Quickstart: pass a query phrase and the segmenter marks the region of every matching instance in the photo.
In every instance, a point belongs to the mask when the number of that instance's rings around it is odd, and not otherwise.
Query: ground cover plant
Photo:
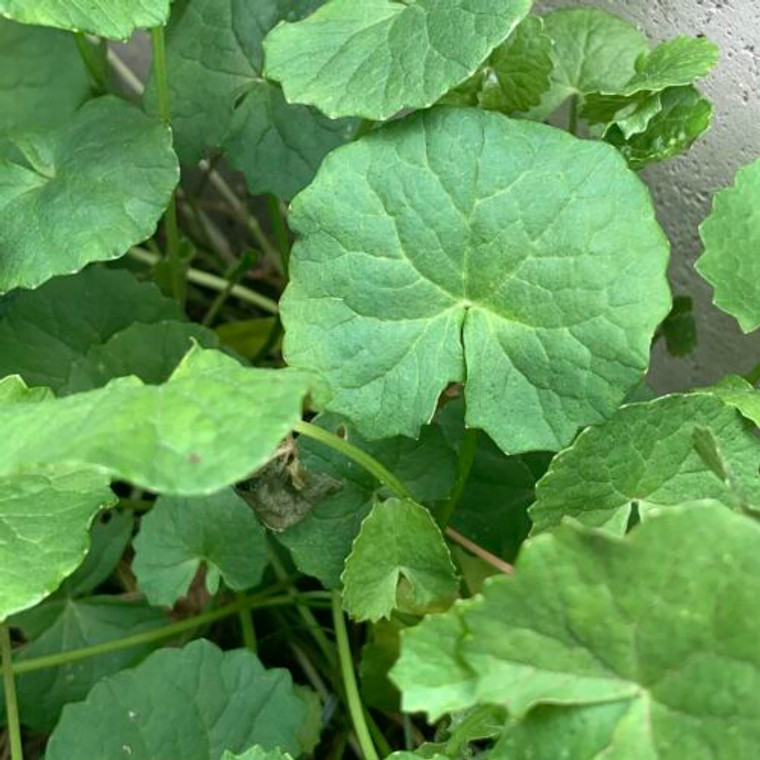
[[[0,650],[3,679],[0,757],[16,760],[296,760],[300,758],[554,760],[752,760],[760,751],[760,401],[754,375],[659,398],[644,382],[654,341],[683,356],[697,341],[688,293],[672,296],[666,277],[670,248],[638,170],[686,151],[710,126],[713,109],[698,87],[720,56],[713,42],[682,36],[655,46],[635,27],[606,11],[582,6],[539,16],[526,0],[123,0],[118,3],[0,0]],[[705,251],[695,266],[715,290],[715,302],[747,332],[760,328],[760,161],[741,169],[700,229]],[[146,80],[136,76],[113,41],[148,34],[153,64]]]

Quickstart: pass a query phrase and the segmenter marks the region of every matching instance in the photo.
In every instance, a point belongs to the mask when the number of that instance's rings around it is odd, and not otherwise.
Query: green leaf
[[[296,694],[289,673],[281,669],[265,670],[254,654],[243,650],[223,652],[207,641],[199,640],[179,650],[165,649],[153,654],[138,666],[102,680],[92,689],[85,702],[68,706],[50,739],[46,756],[47,760],[70,760],[74,757],[107,760],[167,760],[167,747],[171,747],[172,756],[186,760],[218,760],[226,748],[237,753],[257,744],[266,749],[279,748],[296,756],[302,751],[295,737],[305,719],[306,707]],[[156,720],[155,705],[160,706],[161,720]]]
[[[63,398],[0,408],[0,437],[9,442],[0,455],[0,477],[30,465],[59,465],[64,462],[77,462],[152,490],[179,495],[198,495],[212,492],[241,479],[267,462],[300,417],[302,400],[308,389],[308,377],[288,371],[247,369],[219,352],[192,349],[164,386],[146,386],[134,377],[115,380],[104,388]]]
[[[310,108],[287,105],[278,87],[261,79],[263,60],[261,42],[266,33],[282,19],[297,20],[316,9],[322,0],[259,0],[255,4],[237,0],[187,0],[177,7],[167,30],[167,65],[172,107],[172,125],[178,154],[184,163],[194,164],[211,149],[222,149],[235,167],[244,173],[250,191],[255,194],[269,192],[288,199],[308,184],[325,154],[351,137],[354,122],[333,122]],[[146,89],[145,102],[149,112],[157,112],[155,76],[151,75]]]
[[[126,40],[136,29],[165,25],[169,15],[169,0],[118,0],[118,4],[107,0],[92,0],[86,3],[61,2],[61,0],[0,0],[0,14],[22,23],[45,26],[51,26],[74,31],[82,31],[109,38]]]
[[[33,403],[54,397],[48,388],[28,388],[21,377],[17,375],[11,375],[0,380],[0,404]]]
[[[626,139],[621,127],[614,123],[605,134],[605,140],[620,150],[633,170],[639,170],[650,163],[662,161],[680,154],[686,150],[703,134],[709,129],[712,118],[712,106],[693,86],[667,89],[660,96],[661,110],[648,121],[645,130]]]
[[[343,576],[343,607],[353,619],[376,621],[384,617],[388,618],[395,609],[418,614],[447,608],[457,596],[459,583],[450,554],[442,533],[428,510],[412,501],[393,498],[374,505],[362,524],[346,562]]]
[[[718,193],[714,199],[712,212],[699,229],[705,250],[696,265],[697,270],[714,287],[714,301],[719,308],[735,317],[744,332],[751,332],[760,327],[760,277],[758,273],[758,251],[760,247],[760,159],[738,171],[733,186]]]
[[[465,634],[456,650],[461,662],[472,674],[471,702],[504,704],[516,720],[528,715],[528,723],[513,757],[550,758],[572,726],[583,733],[585,750],[572,758],[599,757],[585,752],[600,736],[615,739],[609,757],[665,760],[751,757],[760,738],[760,711],[751,696],[760,688],[760,658],[755,646],[760,628],[757,613],[760,527],[755,521],[718,507],[666,510],[623,540],[568,525],[530,542],[522,554],[514,578],[502,576],[490,582],[482,598],[448,612],[446,618],[459,617]],[[443,706],[434,694],[428,698],[409,677],[409,661],[402,686],[406,710],[426,709],[435,716]],[[424,656],[415,642],[429,642],[428,621],[405,634],[401,661]],[[556,705],[555,731],[531,732],[536,706]],[[445,681],[445,667],[439,666],[434,675]],[[459,668],[451,670],[452,681],[460,676]],[[583,745],[573,737],[574,748]]]
[[[112,597],[94,597],[85,600],[63,599],[51,601],[43,605],[45,618],[43,630],[36,631],[32,641],[21,649],[14,659],[18,662],[100,644],[157,628],[168,623],[167,615],[140,602],[125,602]],[[64,705],[84,699],[94,684],[132,664],[151,650],[150,644],[111,652],[64,665],[17,676],[17,687],[19,706],[24,725],[33,730],[48,732],[54,729]],[[11,623],[25,629],[23,617]]]
[[[18,287],[34,288],[53,276],[78,271],[91,261],[113,259],[122,255],[133,245],[151,237],[178,181],[177,159],[172,150],[170,129],[120,99],[109,96],[86,103],[65,126],[52,131],[28,134],[15,140],[12,151],[0,154],[0,249],[4,250],[0,268],[0,293]]]
[[[335,152],[324,162],[314,182],[293,202],[289,223],[301,237],[292,250],[289,285],[282,302],[285,359],[292,365],[317,371],[325,381],[315,403],[348,418],[365,437],[413,436],[432,416],[441,393],[450,382],[464,381],[468,426],[483,428],[503,451],[554,450],[570,442],[579,426],[598,421],[613,412],[647,367],[652,334],[669,311],[670,297],[665,275],[669,245],[656,222],[648,192],[608,145],[577,139],[551,127],[472,109],[438,108],[389,125]],[[621,244],[631,255],[620,257]]]
[[[176,321],[166,321],[149,324],[134,323],[122,331],[115,334],[105,343],[92,345],[86,355],[74,362],[66,385],[61,393],[77,393],[105,386],[111,379],[133,375],[138,377],[147,384],[158,385],[168,380],[174,370],[194,344],[208,349],[218,347],[219,342],[215,334],[206,328],[196,324]]]
[[[277,317],[266,317],[223,323],[214,329],[223,345],[231,349],[238,354],[248,359],[254,359],[264,349],[277,326]]]
[[[527,513],[528,506],[535,500],[535,483],[547,470],[552,454],[537,452],[506,457],[486,435],[480,434],[477,439],[475,457],[464,489],[451,520],[452,525],[470,539],[505,560],[513,561],[521,544],[530,531],[531,523]],[[440,426],[453,449],[458,453],[464,430],[464,409],[460,399],[449,403],[438,412],[434,421]]]
[[[540,105],[533,114],[537,118],[544,118],[553,112],[569,97],[599,92],[616,92],[628,83],[636,71],[636,62],[642,54],[648,53],[649,47],[646,37],[632,24],[606,11],[588,7],[558,10],[544,17],[545,30],[554,42],[554,65],[551,88],[544,96]]]
[[[529,16],[522,21],[508,39],[493,51],[484,65],[475,75],[441,99],[442,104],[478,106],[508,114],[521,111],[526,111],[540,103],[542,94],[550,87],[550,76],[554,65],[552,55],[554,41],[544,32],[542,18]]]
[[[83,563],[77,568],[76,572],[65,581],[63,588],[68,596],[73,597],[87,594],[94,591],[109,578],[121,559],[131,539],[135,521],[133,513],[129,510],[119,511],[111,510],[101,514],[100,519],[96,519],[91,528],[91,546]]]
[[[636,73],[623,89],[622,94],[630,95],[642,91],[657,92],[673,87],[690,85],[707,75],[717,63],[719,55],[719,47],[707,39],[681,36],[661,44],[638,62]]]
[[[54,468],[29,468],[20,473],[0,478],[0,573],[3,580],[0,589],[0,620],[34,605],[55,590],[66,577],[72,573],[83,560],[88,548],[88,528],[98,510],[112,505],[117,500],[108,485],[108,479],[101,473],[73,465],[61,464]],[[0,418],[14,408],[30,410],[34,407],[44,407],[48,402],[43,401],[36,403],[23,403],[8,407],[0,405]]]
[[[212,596],[218,592],[220,578],[233,590],[242,591],[259,584],[268,561],[265,532],[246,503],[229,488],[209,496],[192,498],[160,497],[151,511],[142,518],[140,531],[134,544],[136,554],[133,567],[139,587],[151,604],[172,606],[187,593],[201,564],[206,566],[206,585]]]
[[[350,140],[357,128],[354,119],[332,120],[305,106],[288,105],[279,88],[265,81],[256,81],[250,88],[234,114],[229,131],[224,140],[224,148],[233,167],[244,173],[249,191],[253,194],[272,193],[282,198],[290,199],[309,184],[324,157],[333,149]]]
[[[362,699],[366,706],[392,713],[399,711],[400,694],[388,677],[388,673],[400,654],[400,633],[404,626],[395,619],[382,620],[371,626],[368,640],[362,648],[359,672]]]
[[[696,321],[693,312],[693,302],[691,297],[685,296],[678,296],[673,299],[673,307],[670,313],[661,326],[661,330],[666,342],[667,352],[673,356],[680,357],[685,356],[693,352],[698,342]]]
[[[538,483],[535,502],[529,510],[536,532],[548,530],[559,524],[568,515],[591,527],[604,527],[613,532],[623,533],[634,512],[644,520],[654,508],[673,507],[681,503],[705,499],[715,500],[732,509],[741,509],[748,504],[760,507],[760,485],[757,474],[760,463],[760,442],[736,412],[718,399],[707,395],[672,395],[651,402],[626,406],[604,424],[585,430],[570,448],[560,453],[553,461],[548,472]],[[695,448],[694,434],[699,428],[708,430],[731,465],[733,482],[723,482]]]
[[[234,754],[228,751],[224,753],[221,760],[293,760],[290,755],[277,748],[270,751],[264,750],[259,746],[255,746],[241,754]]]
[[[484,108],[509,113],[528,110],[540,103],[542,94],[549,89],[554,65],[552,54],[554,43],[550,36],[544,31],[542,18],[528,16],[516,29],[513,35],[493,52],[489,60],[479,101]]]
[[[282,83],[287,101],[313,105],[330,117],[355,116],[376,120],[387,119],[403,109],[429,107],[453,87],[472,75],[492,50],[506,39],[530,9],[531,0],[454,0],[443,6],[431,0],[372,0],[359,4],[351,0],[331,0],[310,16],[299,23],[280,23],[263,42],[266,54],[265,76]]]
[[[0,135],[47,126],[64,121],[90,94],[90,79],[71,35],[54,30],[35,28],[0,19]]]
[[[29,385],[48,386],[59,394],[67,385],[73,366],[84,359],[94,346],[107,344],[114,336],[136,324],[150,324],[168,320],[182,320],[182,312],[176,301],[163,296],[153,284],[141,283],[126,271],[93,266],[75,275],[55,278],[33,291],[19,290],[0,298],[0,376],[19,373]],[[141,368],[134,366],[129,370],[137,375]]]
[[[289,549],[299,570],[317,578],[328,588],[338,588],[345,560],[362,523],[376,499],[391,496],[371,475],[341,454],[310,439],[302,437],[298,439],[301,465],[307,471],[326,475],[342,484],[342,488],[319,503],[300,523],[276,536],[277,540]],[[446,498],[454,482],[456,469],[456,459],[438,427],[425,426],[417,440],[400,437],[372,442],[366,441],[334,414],[317,417],[316,424],[343,436],[354,445],[366,451],[398,476],[418,501],[427,503]]]
[[[715,386],[700,390],[699,393],[705,393],[714,395],[721,399],[724,403],[736,409],[756,426],[760,426],[760,393],[743,378],[728,376]]]

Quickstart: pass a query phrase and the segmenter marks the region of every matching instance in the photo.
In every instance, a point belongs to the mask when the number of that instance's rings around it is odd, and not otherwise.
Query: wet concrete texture
[[[544,12],[563,7],[591,5],[611,11],[635,23],[656,43],[681,34],[703,34],[721,47],[721,57],[718,66],[699,87],[714,104],[713,128],[685,156],[646,169],[642,175],[650,187],[658,209],[659,218],[673,245],[670,277],[675,293],[694,297],[700,344],[692,355],[684,359],[673,359],[660,346],[655,352],[650,379],[655,388],[661,392],[684,389],[713,381],[730,371],[747,371],[760,362],[760,333],[744,337],[734,320],[713,307],[711,289],[694,271],[693,263],[702,250],[697,227],[709,212],[713,193],[731,184],[736,170],[760,156],[760,0],[585,0],[537,0],[536,10]]]

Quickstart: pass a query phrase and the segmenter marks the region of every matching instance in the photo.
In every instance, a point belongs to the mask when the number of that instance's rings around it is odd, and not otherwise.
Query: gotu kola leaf
[[[277,747],[298,757],[303,749],[296,738],[306,718],[306,704],[296,693],[287,671],[280,669],[266,670],[251,652],[242,650],[223,652],[207,641],[199,640],[179,650],[167,649],[154,653],[138,666],[102,680],[94,687],[84,702],[68,706],[50,739],[46,757],[50,760],[69,760],[74,757],[107,760],[167,760],[167,747],[171,747],[172,756],[186,760],[219,760],[225,750],[241,752],[254,745],[270,750]],[[156,720],[155,706],[160,707],[161,720]]]
[[[454,704],[496,703],[505,705],[515,720],[525,721],[518,745],[510,745],[510,758],[554,758],[559,739],[566,740],[573,727],[589,745],[606,731],[605,757],[644,760],[680,760],[684,757],[725,760],[752,757],[760,737],[760,710],[752,696],[760,687],[760,659],[755,644],[760,633],[759,526],[755,521],[717,506],[666,510],[622,540],[570,525],[529,542],[518,561],[516,576],[493,579],[486,586],[483,596],[406,632],[394,677],[402,688],[406,710],[425,709],[434,717]],[[461,632],[445,645],[457,658],[432,661],[428,651],[443,619]],[[532,727],[552,719],[553,730],[532,731]],[[572,758],[599,757],[579,750]],[[578,750],[582,742],[574,735],[571,746]],[[605,715],[588,716],[594,710]]]
[[[4,136],[25,129],[42,127],[59,122],[69,117],[90,93],[90,78],[76,46],[74,36],[60,31],[27,26],[0,19],[0,135]]]
[[[259,746],[255,746],[240,754],[236,754],[226,751],[220,760],[293,760],[291,756],[278,748],[269,751],[265,750]]]
[[[457,596],[458,581],[448,548],[439,527],[428,510],[414,501],[393,499],[375,504],[363,522],[346,562],[343,574],[343,607],[353,619],[376,621],[384,617],[389,618],[394,608],[418,614],[447,608]]]
[[[318,503],[300,523],[274,536],[289,549],[299,570],[317,578],[328,588],[338,588],[345,560],[362,523],[376,499],[391,495],[375,478],[343,455],[312,439],[301,436],[298,440],[299,460],[303,469],[338,482],[342,488]],[[370,454],[400,478],[417,501],[428,503],[446,498],[455,480],[456,457],[437,426],[423,426],[418,440],[402,437],[373,441],[366,441],[336,415],[324,414],[315,419],[315,424],[344,437],[347,441]]]
[[[13,657],[19,663],[32,659],[105,643],[160,627],[168,623],[168,617],[161,611],[150,607],[143,602],[129,602],[110,597],[93,597],[81,600],[64,597],[55,599],[10,622],[13,627],[20,627],[32,640]],[[33,730],[49,732],[54,728],[66,704],[84,699],[92,686],[102,678],[118,672],[149,652],[151,644],[142,644],[131,648],[120,649],[82,660],[17,676],[18,703],[23,724]],[[33,615],[44,619],[39,629],[30,636],[25,617]]]
[[[48,386],[59,395],[68,384],[72,368],[86,357],[95,346],[103,346],[118,334],[136,325],[182,320],[182,312],[177,302],[162,295],[153,283],[142,283],[126,270],[112,270],[99,266],[92,266],[74,275],[56,277],[33,291],[17,290],[0,298],[0,375],[19,374],[29,385]]]
[[[176,6],[167,30],[167,67],[172,106],[172,124],[177,152],[184,163],[195,163],[209,150],[221,148],[235,167],[244,173],[249,189],[254,193],[271,192],[288,199],[309,183],[324,154],[347,140],[354,127],[353,121],[334,121],[307,107],[287,104],[279,87],[261,78],[263,58],[261,43],[266,33],[280,20],[296,21],[317,8],[321,0],[259,0],[254,3],[237,0],[190,0]],[[157,112],[156,82],[154,73],[148,81],[145,100],[148,111]]]
[[[322,376],[326,387],[315,396],[317,403],[348,418],[365,437],[412,436],[433,416],[439,395],[451,381],[465,381],[467,426],[483,428],[505,453],[557,449],[569,443],[579,426],[599,421],[612,412],[646,369],[652,335],[669,310],[670,298],[665,275],[669,244],[656,222],[647,190],[610,146],[578,139],[545,125],[510,120],[498,114],[471,109],[439,108],[387,126],[328,156],[314,182],[292,204],[290,222],[300,237],[291,254],[291,280],[282,302],[285,359],[293,366],[309,368]]]
[[[103,388],[58,399],[0,407],[0,436],[8,443],[0,456],[0,476],[11,475],[30,465],[58,465],[75,462],[164,494],[199,495],[212,492],[241,479],[264,464],[300,418],[302,400],[310,385],[306,375],[289,371],[247,369],[220,352],[195,348],[189,353],[164,385],[147,387],[134,377],[116,379]]]
[[[670,395],[650,402],[625,406],[604,424],[584,430],[571,447],[555,457],[547,473],[538,483],[535,503],[528,509],[536,532],[557,527],[564,517],[571,517],[591,527],[604,527],[612,532],[624,533],[633,513],[645,520],[653,509],[673,506],[702,499],[713,499],[737,511],[751,505],[760,508],[760,481],[757,476],[760,459],[760,442],[737,412],[714,395]],[[730,463],[730,477],[721,478],[699,449],[698,439],[705,431],[714,442],[723,457]]]
[[[208,496],[191,498],[160,497],[150,512],[142,518],[140,531],[134,543],[135,553],[133,568],[140,589],[152,604],[173,606],[178,599],[186,594],[201,563],[206,565],[206,586],[213,596],[218,590],[221,577],[232,590],[241,591],[259,584],[268,560],[265,532],[252,511],[231,488]]]
[[[699,230],[706,250],[696,264],[697,271],[714,287],[714,299],[717,306],[737,319],[743,331],[749,333],[760,327],[760,160],[741,168],[736,176],[733,186],[718,193],[714,198],[712,211]]]
[[[70,2],[63,0],[0,0],[0,15],[10,18],[22,23],[35,25],[50,26],[77,31],[89,32],[99,36],[117,39],[127,39],[137,28],[146,28],[164,25],[169,15],[169,0],[119,0],[116,4],[110,0],[90,0],[86,3]]]
[[[505,40],[530,9],[531,0],[403,0],[366,0],[360,4],[352,0],[330,0],[312,15],[298,23],[281,23],[265,38],[265,76],[282,83],[287,101],[314,105],[330,117],[356,116],[383,121],[405,108],[422,108],[434,103],[449,90],[472,75],[494,48]]]
[[[168,128],[120,99],[108,96],[86,103],[66,124],[51,130],[18,136],[0,152],[0,293],[18,287],[33,288],[56,275],[77,271],[92,261],[117,258],[153,233],[178,181],[179,171]]]

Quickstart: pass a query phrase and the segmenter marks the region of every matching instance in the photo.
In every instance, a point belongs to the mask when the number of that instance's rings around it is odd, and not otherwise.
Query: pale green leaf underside
[[[167,615],[141,602],[126,602],[110,597],[92,597],[86,600],[62,599],[52,601],[39,611],[50,616],[49,622],[17,656],[19,662],[40,657],[100,644],[160,627],[168,623]],[[24,725],[36,731],[52,732],[65,704],[84,699],[92,686],[102,678],[116,673],[150,651],[150,645],[141,645],[70,663],[59,667],[21,675],[16,678],[19,706]],[[14,619],[13,626],[20,624]]]
[[[65,578],[71,574],[83,560],[88,546],[88,527],[99,509],[113,504],[116,500],[104,475],[91,470],[61,464],[54,468],[30,468],[25,472],[0,478],[0,620],[33,606],[55,590]],[[16,409],[23,407],[29,412],[37,403],[15,404]],[[0,406],[0,417],[15,407]]]
[[[560,453],[553,461],[547,473],[538,483],[535,502],[529,509],[536,533],[554,528],[566,517],[572,517],[590,527],[602,527],[619,534],[624,532],[635,506],[643,519],[654,509],[705,499],[715,500],[734,510],[750,505],[760,508],[760,480],[757,475],[760,464],[760,442],[736,412],[717,398],[706,395],[675,395],[648,402],[624,407],[606,422],[583,432],[570,448]],[[695,445],[695,436],[706,429],[731,467],[731,478],[726,482],[717,475]]]
[[[36,28],[0,19],[0,136],[30,128],[37,128],[63,121],[85,100],[90,90],[90,78],[77,50],[74,38],[69,34],[55,30]]]
[[[232,590],[242,591],[257,585],[260,581],[268,561],[265,531],[245,502],[229,488],[209,496],[192,498],[160,497],[149,514],[143,517],[139,534],[134,543],[135,558],[132,566],[140,589],[152,604],[173,606],[179,598],[186,595],[200,565],[206,565],[206,584],[211,595],[218,591],[220,576]]]
[[[295,756],[301,755],[301,748],[296,738],[306,716],[304,701],[295,693],[289,673],[281,669],[265,670],[254,654],[243,650],[224,652],[205,640],[198,640],[181,649],[165,649],[153,654],[138,666],[102,680],[92,689],[85,702],[68,706],[49,742],[46,756],[48,760],[70,760],[74,758],[97,758],[103,760],[167,760],[167,748],[171,746],[171,756],[185,760],[218,760],[226,749],[239,753],[256,744],[268,749],[279,747]]]
[[[714,299],[717,306],[737,319],[743,331],[749,333],[760,327],[760,159],[738,171],[733,186],[718,193],[714,199],[712,212],[699,230],[706,250],[696,264],[697,271],[714,287]]]
[[[18,287],[34,288],[54,276],[76,271],[93,261],[117,258],[153,233],[178,180],[178,167],[169,130],[122,100],[109,96],[86,103],[67,124],[52,131],[20,137],[0,161],[0,293]]]
[[[554,69],[552,75],[552,85],[533,114],[538,118],[544,118],[553,112],[569,97],[597,92],[615,92],[627,84],[636,71],[636,60],[649,51],[649,44],[645,36],[632,24],[606,11],[588,7],[558,10],[544,17],[545,30],[554,42]]]
[[[264,39],[265,75],[281,83],[288,101],[313,105],[332,118],[356,116],[377,120],[385,119],[406,108],[429,107],[448,91],[474,73],[493,49],[505,40],[530,9],[531,0],[364,0],[331,0],[302,22],[280,24]]]
[[[113,39],[127,39],[137,29],[164,25],[168,19],[170,0],[91,0],[85,3],[72,0],[0,0],[0,15],[10,18],[22,23],[35,25],[50,26],[77,31],[82,31]]]
[[[243,478],[264,464],[300,417],[302,400],[309,386],[306,376],[286,371],[247,369],[218,351],[192,350],[164,386],[146,386],[134,377],[115,380],[102,389],[33,404],[20,404],[0,409],[0,437],[9,442],[0,453],[0,475],[11,474],[28,465],[76,462],[94,467],[117,478],[167,494],[194,495],[210,493]]]
[[[86,363],[88,354],[99,352],[119,335],[118,344],[145,325],[169,321],[174,323],[185,318],[177,302],[162,295],[153,283],[142,283],[126,270],[112,270],[94,266],[73,275],[54,278],[35,290],[21,290],[0,298],[0,376],[19,373],[29,385],[48,386],[59,394],[71,384],[71,374],[75,366]],[[141,367],[132,362],[130,372],[140,375]]]
[[[412,501],[395,499],[375,504],[363,522],[346,562],[343,577],[343,607],[353,619],[376,621],[384,617],[389,618],[394,609],[420,614],[435,610],[446,609],[458,594],[458,578],[446,543],[440,530],[428,509]]]
[[[306,471],[333,478],[342,485],[340,490],[321,501],[300,523],[276,536],[277,540],[289,549],[299,570],[315,577],[328,588],[338,588],[345,561],[362,523],[376,498],[391,495],[375,478],[339,453],[309,438],[299,437],[299,461]],[[402,437],[391,438],[375,441],[366,441],[335,415],[326,414],[316,418],[315,423],[341,436],[379,461],[401,480],[420,503],[429,503],[446,498],[454,482],[456,469],[456,458],[436,426],[423,427],[418,440]]]
[[[293,202],[290,222],[300,237],[291,258],[291,281],[282,303],[287,362],[319,372],[328,386],[316,401],[350,419],[365,437],[412,436],[433,416],[439,395],[449,383],[466,377],[467,425],[484,429],[504,451],[554,450],[569,443],[579,426],[599,421],[613,411],[647,366],[651,335],[670,307],[665,273],[669,246],[655,220],[648,192],[610,146],[576,139],[550,127],[477,110],[439,108],[388,126],[330,154],[312,184]]]
[[[616,722],[625,748],[609,757],[643,760],[730,760],[752,756],[760,740],[760,710],[753,696],[760,688],[760,657],[757,653],[760,557],[757,551],[760,529],[755,521],[717,507],[696,507],[663,512],[622,540],[568,526],[529,542],[522,552],[514,578],[501,576],[488,583],[481,599],[453,608],[443,619],[458,617],[463,637],[446,648],[458,656],[455,662],[429,660],[429,646],[440,619],[434,617],[406,633],[396,677],[404,691],[405,710],[427,709],[433,716],[451,708],[450,685],[462,680],[463,671],[470,674],[468,685],[455,696],[459,708],[478,703],[501,703],[518,719],[540,704],[556,704],[571,719],[593,705],[619,705]],[[581,722],[584,732],[600,731],[600,721]],[[524,732],[525,750],[533,745],[534,733]],[[508,755],[512,757],[557,757],[545,753]],[[427,670],[417,669],[411,678],[413,664],[427,662]]]

